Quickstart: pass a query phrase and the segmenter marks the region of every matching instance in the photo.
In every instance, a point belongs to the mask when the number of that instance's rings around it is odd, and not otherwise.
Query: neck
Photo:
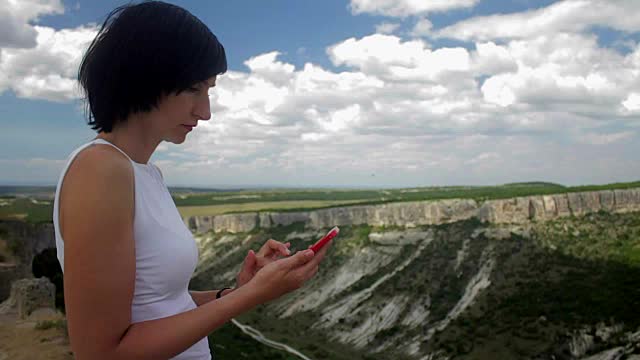
[[[162,140],[152,134],[146,126],[144,119],[138,119],[130,118],[125,124],[120,123],[115,126],[110,133],[101,132],[95,137],[103,139],[115,145],[126,153],[133,161],[138,163],[147,164],[151,156]]]

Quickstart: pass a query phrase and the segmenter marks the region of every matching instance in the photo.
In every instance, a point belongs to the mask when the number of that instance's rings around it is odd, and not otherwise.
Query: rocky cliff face
[[[579,359],[615,351],[625,356],[640,351],[640,339],[636,335],[640,329],[640,288],[640,215],[632,211],[638,203],[637,192],[624,191],[534,197],[492,201],[476,207],[471,201],[430,202],[322,210],[288,217],[269,216],[270,227],[244,226],[253,231],[234,234],[212,232],[196,235],[200,245],[200,262],[192,283],[194,289],[209,289],[232,283],[248,249],[256,250],[268,237],[291,242],[294,249],[304,249],[337,222],[342,225],[340,235],[325,259],[316,278],[301,289],[238,319],[276,339],[280,339],[313,359],[357,360],[380,359]],[[344,225],[345,219],[375,219],[372,224]],[[382,227],[376,225],[399,224],[402,219],[413,219],[406,226]],[[435,224],[420,225],[425,217]],[[273,226],[286,220],[290,225]],[[533,222],[529,219],[548,219]]]
[[[209,231],[235,233],[248,232],[258,228],[267,229],[278,226],[287,226],[301,221],[307,227],[317,229],[335,226],[368,224],[374,226],[392,226],[411,227],[442,224],[475,218],[483,222],[502,224],[506,223],[521,224],[533,220],[546,220],[572,215],[577,216],[602,210],[609,212],[620,213],[640,210],[640,189],[628,189],[523,197],[500,200],[488,200],[481,204],[471,199],[458,199],[434,201],[404,202],[377,205],[351,206],[299,212],[272,212],[229,214],[214,216],[195,216],[184,220],[193,232],[200,233]]]

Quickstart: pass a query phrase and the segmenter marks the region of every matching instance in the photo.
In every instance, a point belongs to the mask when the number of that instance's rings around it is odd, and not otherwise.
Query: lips
[[[194,125],[187,125],[183,124],[180,126],[182,126],[186,129],[190,131],[196,126]]]

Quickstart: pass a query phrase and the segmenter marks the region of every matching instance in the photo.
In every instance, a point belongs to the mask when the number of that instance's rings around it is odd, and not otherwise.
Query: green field
[[[228,213],[232,213],[254,211],[284,211],[303,208],[323,208],[337,206],[352,205],[359,202],[358,200],[344,201],[332,201],[328,200],[324,201],[304,200],[299,201],[288,201],[266,202],[256,202],[250,203],[230,204],[195,206],[179,206],[178,209],[182,217],[197,216],[207,216],[218,215]]]
[[[492,199],[500,199],[524,196],[618,189],[640,188],[640,181],[600,185],[590,185],[569,187],[554,183],[542,182],[515,183],[496,186],[456,186],[366,190],[318,189],[277,189],[226,191],[183,188],[170,188],[174,201],[183,216],[200,215],[216,215],[226,213],[273,210],[282,211],[297,211],[356,204],[368,205],[393,202],[435,200],[459,198],[470,198],[480,202]],[[19,219],[31,222],[52,222],[52,196],[50,187],[6,187],[0,189],[0,219]]]

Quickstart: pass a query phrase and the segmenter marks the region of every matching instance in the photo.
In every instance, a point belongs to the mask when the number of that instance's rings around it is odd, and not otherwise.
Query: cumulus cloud
[[[432,22],[425,18],[420,18],[416,23],[413,28],[411,32],[411,35],[416,37],[423,36],[430,36],[432,32],[433,26]]]
[[[559,33],[552,36],[543,35],[530,39],[509,41],[505,46],[490,45],[489,58],[503,59],[492,64],[503,64],[492,71],[488,70],[482,59],[483,53],[482,46],[478,47],[478,67],[492,75],[485,80],[481,88],[485,101],[502,106],[508,106],[520,103],[541,108],[556,108],[571,112],[589,114],[595,117],[606,118],[603,114],[620,115],[620,104],[633,90],[638,88],[638,66],[634,64],[633,53],[626,56],[619,53],[614,50],[600,47],[594,35],[588,35]]]
[[[383,22],[383,23],[377,25],[376,28],[376,33],[385,34],[391,34],[395,32],[400,26],[400,24],[396,23]]]
[[[69,101],[80,96],[75,80],[77,68],[83,52],[98,31],[94,26],[81,26],[76,28],[59,30],[37,25],[39,18],[45,15],[55,15],[65,13],[61,0],[24,0],[18,1],[0,0],[0,93],[10,89],[14,91],[18,97],[56,101]]]
[[[95,36],[97,29],[91,26],[82,26],[77,28],[57,30],[48,27],[34,26],[37,35],[35,48],[4,48],[1,53],[0,60],[0,74],[5,74],[0,80],[0,92],[11,89],[20,97],[34,99],[42,99],[54,101],[68,101],[80,97],[75,77],[84,50]]]
[[[247,61],[249,72],[232,72],[221,77],[211,97],[215,120],[207,123],[189,141],[187,148],[196,157],[192,171],[207,173],[200,166],[234,174],[267,173],[262,181],[286,185],[321,184],[324,176],[354,184],[394,183],[393,177],[404,174],[412,179],[423,177],[436,181],[465,183],[464,179],[487,183],[544,179],[570,183],[577,172],[553,170],[557,167],[571,167],[572,162],[596,159],[603,170],[611,157],[637,135],[636,129],[615,130],[615,124],[624,124],[637,101],[638,51],[625,55],[600,47],[592,35],[559,33],[555,35],[515,40],[506,43],[478,42],[473,49],[441,47],[434,49],[422,39],[404,40],[398,36],[379,34],[347,39],[329,47],[326,51],[335,66],[344,66],[349,70],[337,72],[308,63],[299,69],[278,59],[279,53],[262,54]],[[624,173],[624,168],[615,166],[615,171],[590,176],[591,181],[607,181]],[[584,177],[591,171],[586,165],[581,171]],[[569,150],[562,144],[567,141],[574,146]],[[176,161],[165,165],[183,167]],[[560,157],[555,152],[571,151]],[[180,171],[173,170],[177,180]],[[278,73],[277,79],[267,74]],[[591,151],[594,145],[600,152]]]
[[[473,41],[484,41],[500,39],[519,39],[554,34],[560,32],[580,32],[593,26],[603,26],[626,32],[635,32],[640,30],[640,17],[629,15],[640,13],[640,2],[633,0],[610,1],[606,0],[567,0],[556,2],[543,8],[511,14],[504,14],[474,17],[454,24],[438,30],[434,35],[438,36]]]
[[[640,112],[640,93],[631,93],[622,103],[623,106],[630,112]]]
[[[434,80],[440,75],[447,72],[464,71],[469,70],[470,62],[468,51],[463,48],[442,48],[432,51],[424,41],[418,39],[404,42],[398,36],[375,34],[358,39],[352,38],[329,48],[328,52],[332,61],[336,65],[347,65],[356,68],[362,72],[378,76],[388,80],[398,79],[413,80]]]
[[[402,17],[414,15],[418,15],[435,12],[441,12],[459,8],[467,8],[472,7],[480,1],[478,0],[351,0],[350,7],[354,14],[368,13],[393,17]]]
[[[31,24],[32,22],[36,22],[41,15],[61,14],[64,12],[64,8],[60,0],[22,0],[18,1],[6,0],[0,0],[0,47],[19,48],[28,48],[36,45],[37,32]]]

